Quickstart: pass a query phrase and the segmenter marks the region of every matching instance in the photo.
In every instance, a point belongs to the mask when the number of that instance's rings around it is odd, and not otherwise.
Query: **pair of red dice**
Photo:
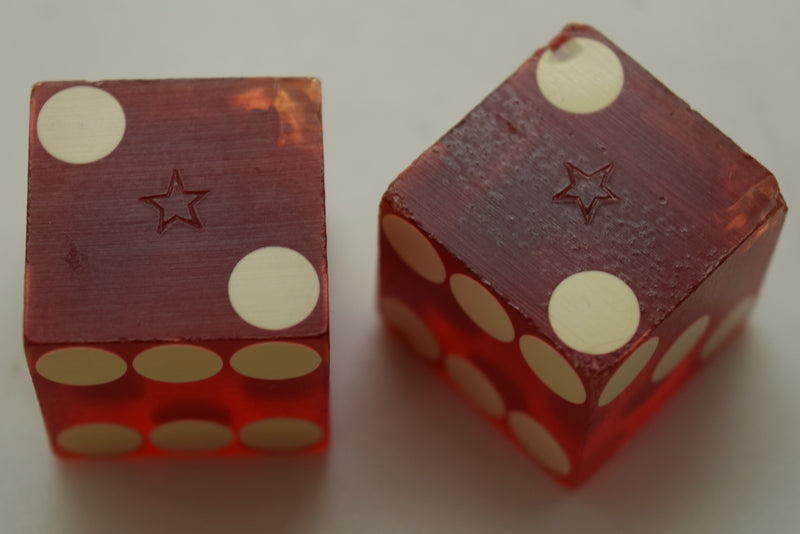
[[[389,327],[556,478],[570,485],[583,481],[735,334],[751,309],[787,210],[773,176],[594,29],[570,25],[431,147],[390,186],[380,206],[380,308]],[[63,456],[226,454],[324,450],[328,442],[329,341],[320,85],[316,79],[233,79],[42,83],[32,94],[24,331],[26,354],[53,447]]]

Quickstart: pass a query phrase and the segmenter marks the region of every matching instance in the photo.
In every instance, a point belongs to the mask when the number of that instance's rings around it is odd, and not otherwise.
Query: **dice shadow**
[[[469,514],[476,531],[497,529],[498,525],[561,526],[574,522],[577,529],[591,517],[597,532],[618,532],[621,525],[638,526],[640,531],[653,531],[653,518],[657,516],[664,533],[685,527],[685,514],[670,514],[670,510],[687,510],[701,505],[708,492],[723,483],[713,467],[721,444],[717,431],[721,424],[719,415],[730,407],[730,398],[751,375],[749,359],[759,350],[759,334],[749,327],[734,343],[680,390],[615,456],[581,487],[569,490],[551,480],[487,422],[467,408],[464,402],[403,345],[383,329],[376,333],[375,347],[384,353],[385,379],[379,386],[389,397],[381,408],[384,414],[419,438],[411,440],[398,435],[392,436],[396,448],[417,461],[425,460],[422,469],[431,493],[447,496],[447,500],[461,505],[460,515]],[[565,520],[564,513],[572,509],[574,520]],[[464,503],[482,503],[471,507]],[[401,497],[406,490],[399,488]]]
[[[339,351],[342,357],[332,376],[332,447],[327,453],[313,456],[266,458],[218,458],[174,461],[162,460],[58,462],[59,515],[73,531],[89,534],[112,531],[121,534],[150,531],[206,533],[374,531],[379,517],[382,531],[450,532],[471,524],[471,531],[514,532],[585,527],[588,518],[596,532],[619,532],[621,524],[631,531],[668,532],[682,529],[686,509],[703,505],[708,493],[721,485],[716,458],[722,444],[719,436],[720,414],[729,409],[731,396],[751,377],[753,352],[762,344],[758,333],[749,329],[731,348],[691,381],[584,486],[570,491],[552,480],[441,381],[429,367],[381,327],[352,342],[360,346],[357,352]]]
[[[614,523],[651,531],[655,520],[662,532],[675,532],[685,527],[686,511],[703,507],[720,505],[728,483],[737,477],[730,475],[732,458],[741,456],[742,468],[750,471],[757,461],[743,448],[730,441],[737,435],[758,427],[755,414],[742,408],[750,400],[745,393],[756,386],[749,386],[760,363],[757,356],[767,344],[764,335],[752,324],[728,347],[694,377],[591,479],[579,491],[582,504],[602,522]],[[755,476],[751,481],[755,489],[759,484]]]
[[[113,532],[121,534],[153,531],[197,534],[226,532],[251,533],[270,531],[299,530],[314,530],[303,524],[315,516],[314,510],[319,504],[319,490],[326,475],[328,461],[325,453],[311,456],[263,458],[248,457],[234,458],[229,457],[172,460],[162,459],[122,461],[60,461],[57,468],[64,522],[72,527],[69,531],[89,534]]]
[[[426,517],[413,527],[421,531],[451,531],[466,522],[475,526],[475,531],[495,531],[500,517],[505,524],[531,525],[531,519],[545,515],[562,500],[569,497],[569,490],[553,482],[515,447],[506,436],[494,430],[492,424],[470,408],[454,389],[446,387],[427,362],[414,355],[385,329],[379,327],[374,331],[369,350],[372,360],[365,372],[370,388],[349,399],[353,405],[368,410],[363,419],[379,426],[370,430],[373,442],[364,460],[381,470],[384,477],[393,483],[382,486],[383,505],[408,510],[408,517]],[[437,529],[431,530],[435,521],[441,521]],[[473,507],[467,503],[483,503]],[[421,496],[420,487],[426,488]]]

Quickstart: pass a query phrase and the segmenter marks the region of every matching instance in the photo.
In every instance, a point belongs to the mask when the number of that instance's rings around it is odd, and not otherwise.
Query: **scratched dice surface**
[[[323,450],[328,442],[328,315],[320,88],[318,80],[298,78],[231,79],[39,83],[33,89],[31,107],[28,224],[25,285],[24,342],[31,373],[54,450],[65,456],[224,454]]]
[[[587,478],[696,371],[732,339],[751,309],[787,210],[772,175],[599,33],[585,26],[569,26],[546,47],[538,52],[408,168],[388,189],[380,205],[380,306],[388,326],[440,372],[442,376],[554,477],[571,486]]]

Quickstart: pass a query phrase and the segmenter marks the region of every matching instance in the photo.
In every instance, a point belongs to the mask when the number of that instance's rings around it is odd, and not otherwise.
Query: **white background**
[[[10,3],[0,6],[0,185],[0,336],[0,533],[180,533],[323,532],[327,533],[644,532],[795,533],[800,529],[800,360],[798,356],[798,266],[800,262],[798,155],[800,43],[797,2],[726,2],[621,0],[605,2],[526,1],[446,2],[407,0],[391,4],[366,1],[286,2],[36,1]],[[374,304],[378,200],[391,179],[570,20],[592,23],[775,173],[791,210],[750,328],[730,352],[699,375],[584,487],[572,492],[555,484],[380,330]],[[28,101],[31,84],[38,80],[232,76],[313,75],[322,79],[328,216],[332,329],[332,446],[328,454],[308,458],[60,463],[50,453],[21,346]]]

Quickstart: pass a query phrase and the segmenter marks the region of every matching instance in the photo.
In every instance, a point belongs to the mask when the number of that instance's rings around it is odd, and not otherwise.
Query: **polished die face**
[[[328,397],[328,324],[325,220],[319,81],[305,78],[228,79],[41,83],[32,92],[24,326],[25,350],[54,450],[61,455],[85,455],[210,453],[231,454],[255,451],[319,450],[327,445]]]
[[[388,189],[380,205],[380,292],[382,313],[389,327],[432,364],[485,415],[491,418],[542,466],[565,484],[578,484],[599,467],[690,376],[733,337],[751,309],[787,210],[772,175],[599,33],[586,26],[570,26],[536,54],[406,170]]]

